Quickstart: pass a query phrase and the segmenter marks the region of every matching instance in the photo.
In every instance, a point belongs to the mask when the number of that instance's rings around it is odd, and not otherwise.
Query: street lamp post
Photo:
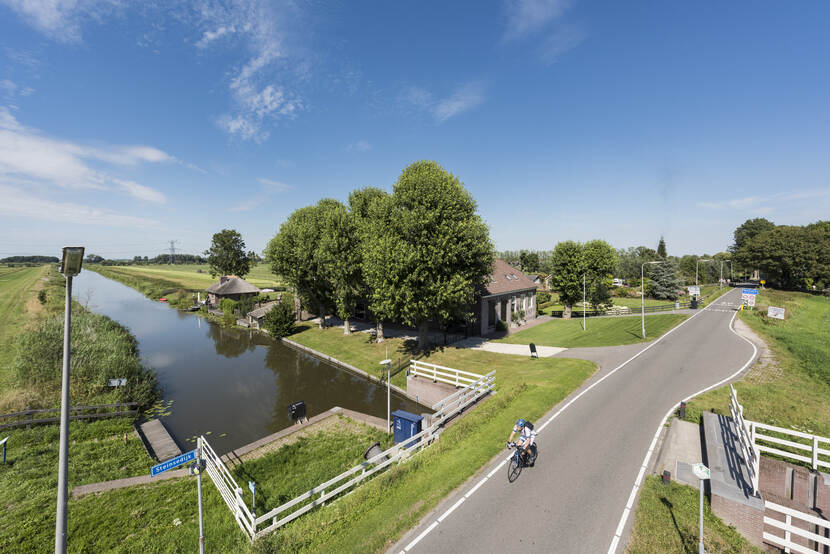
[[[56,554],[64,554],[66,550],[66,535],[68,451],[70,365],[70,334],[71,312],[71,296],[72,278],[80,273],[83,261],[84,247],[64,247],[60,271],[66,278],[65,313],[62,376],[62,393],[61,408],[59,454],[58,487],[56,519],[55,548]]]
[[[696,276],[695,285],[698,286],[698,269],[699,263],[704,262],[710,262],[715,261],[712,259],[698,259],[696,262]]]
[[[657,261],[644,262],[641,266],[641,315],[642,337],[645,340],[646,336],[644,321],[644,265],[654,264],[667,263],[667,260],[661,260]]]
[[[586,300],[586,275],[587,274],[583,273],[583,331],[587,330],[586,329],[586,311],[587,307]]]
[[[386,359],[380,362],[380,364],[386,367],[387,373],[387,434],[390,433],[391,427],[391,421],[390,423],[391,415],[391,359]]]

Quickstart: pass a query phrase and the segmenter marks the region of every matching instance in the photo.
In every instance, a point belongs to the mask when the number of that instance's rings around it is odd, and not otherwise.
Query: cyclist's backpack
[[[525,422],[525,427],[530,431],[532,432],[534,429],[534,427],[532,423],[528,421]]]

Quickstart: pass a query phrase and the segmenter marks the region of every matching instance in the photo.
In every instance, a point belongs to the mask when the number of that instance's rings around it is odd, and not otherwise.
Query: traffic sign
[[[156,465],[151,468],[151,476],[155,476],[166,471],[177,467],[196,458],[196,449],[193,450]]]
[[[710,470],[702,463],[698,463],[692,465],[692,470],[696,477],[702,480],[710,478]]]
[[[689,295],[692,296],[700,296],[700,287],[698,286],[688,286]]]
[[[752,288],[748,289],[744,288],[746,289],[742,289],[742,296],[745,295],[757,295],[759,291],[757,290],[759,289],[754,289]]]

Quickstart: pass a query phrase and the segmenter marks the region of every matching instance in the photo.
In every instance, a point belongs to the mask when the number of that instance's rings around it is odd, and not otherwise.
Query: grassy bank
[[[209,266],[203,265],[187,264],[189,265],[104,266],[96,265],[87,267],[107,277],[116,280],[141,292],[151,298],[156,299],[173,294],[182,289],[188,292],[204,291],[208,287],[218,281],[218,277],[211,277]],[[254,266],[249,274],[245,276],[245,280],[260,288],[274,288],[281,285],[270,270],[269,265],[265,263]]]
[[[827,339],[830,335],[830,298],[801,293],[777,291],[766,289],[758,296],[756,310],[741,311],[739,317],[757,334],[765,340],[771,355],[761,359],[735,387],[748,419],[830,436],[830,374],[830,343]],[[698,422],[701,412],[713,410],[724,415],[729,415],[728,401],[729,389],[727,385],[691,400],[687,409],[687,419]],[[767,319],[766,310],[769,305],[785,308],[787,320]]]
[[[68,550],[74,552],[177,552],[194,550],[198,544],[198,529],[195,479],[186,478],[117,490],[70,501],[68,508]],[[382,432],[340,417],[337,426],[309,436],[231,469],[234,477],[243,488],[245,501],[250,505],[252,499],[247,487],[248,479],[257,483],[257,514],[273,508],[362,461],[362,453],[372,442],[388,440]],[[0,485],[9,508],[0,527],[0,551],[40,552],[49,550],[54,540],[55,489],[57,480],[57,427],[45,427],[16,433],[12,438],[11,465],[0,469]],[[122,441],[123,432],[132,431],[129,423],[121,420],[72,425],[70,457],[70,486],[136,475],[146,475],[152,463],[137,440],[131,436],[127,446]],[[208,551],[220,552],[244,552],[250,548],[249,542],[238,528],[211,481],[203,478],[205,526]]]
[[[577,347],[607,346],[628,344],[643,342],[641,331],[641,319],[633,316],[591,318],[587,319],[587,330],[583,331],[581,318],[568,320],[557,319],[494,341],[513,344],[528,344],[532,342],[538,345],[570,348]],[[682,314],[659,314],[646,316],[647,340],[652,340],[661,335],[688,317]]]
[[[38,307],[39,303],[36,299],[36,287],[47,271],[47,266],[14,268],[0,267],[0,388],[5,389],[11,385],[10,381],[11,373],[8,369],[16,354],[16,338],[23,332],[29,320],[30,312]]]
[[[674,482],[664,485],[659,477],[649,476],[645,480],[640,492],[638,509],[632,531],[632,535],[626,550],[627,554],[680,553],[694,553],[698,552],[699,528],[699,491],[692,487],[678,484]],[[732,527],[727,525],[712,513],[708,500],[704,497],[704,545],[706,553],[739,554],[761,553],[762,551],[751,545]]]

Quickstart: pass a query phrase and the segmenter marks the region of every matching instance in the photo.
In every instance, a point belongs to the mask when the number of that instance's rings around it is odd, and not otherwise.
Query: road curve
[[[507,453],[498,455],[472,479],[443,501],[395,545],[389,552],[518,552],[607,553],[657,427],[670,409],[680,400],[734,374],[754,356],[754,347],[728,328],[740,299],[740,291],[734,289],[653,343],[610,348],[568,350],[559,356],[590,359],[600,363],[600,371],[536,423],[537,430],[554,415],[554,419],[538,435],[539,456],[535,467],[525,469],[517,481],[509,484],[503,461]],[[630,526],[633,518],[629,516],[626,527]]]

